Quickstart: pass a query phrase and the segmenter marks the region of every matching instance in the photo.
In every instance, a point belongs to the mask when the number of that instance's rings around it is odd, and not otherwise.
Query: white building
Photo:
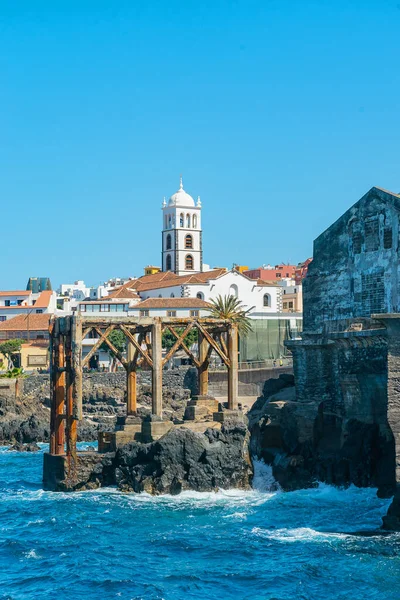
[[[164,272],[171,271],[179,275],[203,271],[202,250],[201,205],[200,196],[195,204],[194,200],[183,188],[182,178],[181,176],[179,190],[171,196],[167,204],[165,198],[162,206],[163,216],[162,243],[162,268]]]
[[[22,314],[28,315],[33,314],[42,314],[47,313],[52,314],[56,312],[56,293],[52,291],[47,290],[37,293],[29,291],[15,290],[17,291],[0,291],[0,321],[5,321]]]

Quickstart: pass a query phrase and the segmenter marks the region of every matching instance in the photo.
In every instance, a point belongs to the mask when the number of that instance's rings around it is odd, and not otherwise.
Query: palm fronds
[[[211,317],[226,320],[236,324],[240,335],[247,336],[252,329],[251,319],[248,317],[249,309],[245,310],[240,300],[234,296],[230,295],[222,296],[218,294],[217,298],[210,300],[211,307],[208,309]]]

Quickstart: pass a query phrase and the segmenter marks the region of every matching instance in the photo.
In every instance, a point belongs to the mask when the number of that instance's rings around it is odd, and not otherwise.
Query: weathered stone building
[[[377,485],[383,495],[392,493],[400,483],[400,367],[400,270],[399,249],[400,195],[374,187],[315,240],[313,260],[304,283],[304,329],[301,340],[286,343],[293,351],[297,406],[302,405],[313,424],[301,438],[301,444],[294,445],[291,451],[305,458],[312,475],[325,473],[325,480],[335,483],[355,482],[359,485]],[[385,519],[385,527],[400,528],[399,515],[393,507],[389,518]],[[294,427],[303,427],[293,422]],[[298,407],[293,414],[299,414]]]

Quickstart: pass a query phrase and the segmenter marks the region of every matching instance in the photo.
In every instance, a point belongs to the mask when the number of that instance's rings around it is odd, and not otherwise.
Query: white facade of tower
[[[164,200],[162,207],[163,215],[162,248],[162,270],[174,272],[179,275],[191,274],[203,271],[201,215],[201,206],[200,197],[195,204],[192,197],[184,191],[181,177],[179,190],[171,196],[168,203]]]

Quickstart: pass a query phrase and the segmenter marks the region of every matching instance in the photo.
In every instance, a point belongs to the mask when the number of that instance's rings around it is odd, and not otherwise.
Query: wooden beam
[[[230,363],[230,359],[229,358],[223,351],[216,342],[206,329],[199,323],[198,324],[198,328],[213,348],[216,351],[223,361],[225,365],[229,367]]]
[[[233,410],[237,410],[238,406],[238,331],[236,325],[232,324],[228,333],[228,347],[230,362],[228,369],[228,409]]]
[[[72,374],[74,382],[72,393],[72,399],[73,403],[72,412],[72,416],[74,420],[81,420],[83,415],[82,404],[82,380],[83,376],[82,369],[83,371],[82,360],[82,322],[80,316],[78,315],[71,318],[71,344]]]
[[[128,367],[127,372],[127,415],[135,414],[137,409],[137,393],[136,368],[134,364],[135,353],[138,357],[138,351],[130,341],[128,341],[127,346]]]
[[[60,373],[58,370],[60,367],[64,367],[65,363],[64,342],[63,336],[58,334],[55,342],[56,344],[56,365],[57,371],[55,375],[55,454],[59,455],[64,454],[65,450],[64,446],[65,442],[65,427],[64,420],[65,398],[65,373],[63,369]]]
[[[120,351],[117,350],[110,340],[106,337],[104,337],[103,342],[107,344],[114,354],[118,359],[124,367],[126,370],[127,366],[127,362]],[[95,326],[95,330],[99,335],[103,335],[100,329],[96,327]],[[110,330],[116,329],[116,327],[111,325],[112,329]]]
[[[180,345],[186,353],[192,360],[197,368],[201,365],[197,358],[190,350],[182,340],[179,345]],[[169,329],[173,335],[177,338],[178,342],[179,341],[181,337],[170,325]]]
[[[144,350],[142,349],[141,345],[142,344],[137,341],[132,333],[128,328],[121,324],[120,327],[121,330],[136,349],[143,357],[149,365],[150,366],[152,366],[152,360],[148,353]],[[143,336],[139,337],[142,341],[143,337]]]
[[[182,343],[191,329],[193,328],[194,324],[195,323],[190,323],[186,328],[183,333],[179,336],[174,344],[163,359],[163,365],[165,365],[175,353],[177,350],[182,344]],[[172,330],[171,326],[167,326],[164,330],[164,331],[169,330],[172,332]],[[176,332],[173,332],[173,336],[174,334],[176,338]]]
[[[152,358],[153,362],[152,373],[152,414],[162,417],[162,370],[163,366],[162,355],[162,335],[161,320],[157,319],[152,327]]]
[[[212,348],[203,334],[199,330],[198,335],[198,349],[200,365],[198,369],[199,381],[199,395],[208,395],[209,369],[209,351]]]
[[[82,362],[82,366],[84,367],[88,365],[91,358],[105,341],[108,334],[115,329],[115,325],[110,325],[103,334],[101,331],[96,328],[91,328],[94,329],[99,334],[99,338],[95,343],[89,352],[85,357]]]

